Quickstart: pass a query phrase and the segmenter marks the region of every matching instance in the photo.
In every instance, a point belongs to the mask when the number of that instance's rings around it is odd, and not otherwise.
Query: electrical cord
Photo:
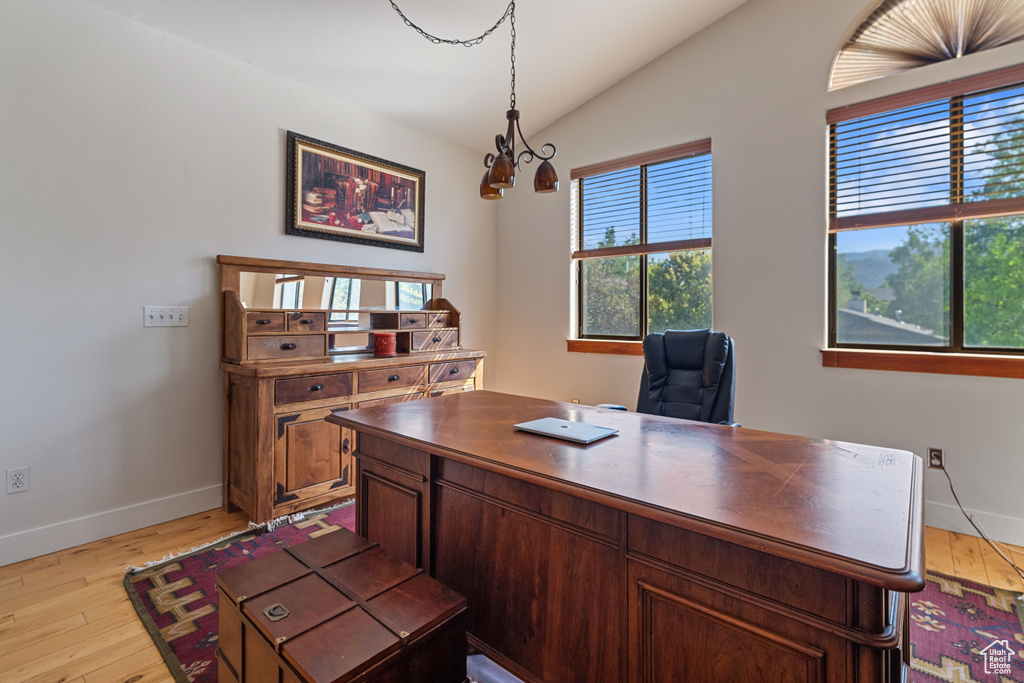
[[[966,512],[960,501],[954,488],[954,486],[946,467],[941,468],[947,479],[950,490],[958,507],[965,517],[983,540],[1005,561],[1009,564],[1018,575],[1024,580],[1024,571],[1013,562],[988,536],[979,526],[975,521],[973,517]]]

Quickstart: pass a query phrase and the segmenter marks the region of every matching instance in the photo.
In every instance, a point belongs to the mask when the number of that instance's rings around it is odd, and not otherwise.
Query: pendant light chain
[[[513,47],[514,45],[514,0],[511,1],[503,14],[495,24],[481,35],[471,39],[446,39],[435,36],[425,31],[406,17],[394,0],[390,0],[390,4],[402,19],[406,25],[412,28],[425,38],[435,44],[439,44],[460,45],[466,47],[471,47],[481,43],[484,39],[490,35],[507,19],[511,16],[513,25]]]
[[[515,57],[516,34],[515,19],[515,0],[511,0],[509,7],[509,12],[511,28],[511,84],[510,109],[516,109],[516,104],[515,86],[516,80]]]
[[[502,197],[505,189],[514,187],[516,169],[522,170],[522,164],[529,164],[536,160],[540,161],[534,181],[534,192],[545,194],[557,192],[559,183],[556,171],[550,161],[557,154],[554,145],[545,143],[539,152],[535,151],[525,139],[519,124],[520,113],[516,108],[516,34],[515,0],[510,0],[507,8],[495,24],[481,35],[471,39],[451,39],[441,38],[428,33],[411,21],[396,4],[396,0],[389,0],[390,4],[406,25],[434,44],[445,44],[471,47],[479,44],[508,19],[510,26],[511,37],[510,46],[510,108],[506,115],[507,129],[504,135],[500,134],[495,136],[496,153],[487,153],[484,158],[485,172],[480,185],[480,196],[485,199],[498,199]],[[517,154],[516,135],[517,131],[522,148]]]

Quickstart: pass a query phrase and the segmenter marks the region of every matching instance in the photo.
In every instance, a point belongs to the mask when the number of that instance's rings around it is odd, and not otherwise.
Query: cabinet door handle
[[[308,325],[313,323],[313,319],[302,319],[298,321],[301,324]]]
[[[399,380],[400,376],[396,374],[397,375],[394,375],[388,376],[387,381],[390,382],[394,382]]]
[[[259,319],[254,322],[258,325],[266,325],[271,324],[272,321],[268,319]]]
[[[346,438],[343,441],[342,446],[342,450],[343,454],[348,454],[350,446],[349,440],[350,439]]]
[[[312,392],[317,392],[321,391],[326,387],[322,384],[316,384],[309,387],[309,391]]]
[[[296,344],[294,343],[284,343],[280,345],[280,349],[284,351],[296,350]]]
[[[449,372],[450,375],[454,375],[459,373],[459,369],[457,368],[452,368]]]
[[[434,337],[432,341],[435,343],[440,343],[442,340],[442,338],[438,336],[439,337]]]

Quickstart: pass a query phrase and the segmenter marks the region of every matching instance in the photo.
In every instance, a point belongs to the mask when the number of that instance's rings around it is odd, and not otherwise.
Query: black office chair
[[[735,343],[726,334],[708,329],[679,331],[675,330],[647,335],[643,341],[645,362],[637,404],[637,412],[736,426],[732,419],[735,389]],[[625,410],[622,406],[603,404],[601,406]]]

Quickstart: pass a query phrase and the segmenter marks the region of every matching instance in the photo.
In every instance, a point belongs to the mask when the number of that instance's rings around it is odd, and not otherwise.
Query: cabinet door
[[[756,681],[760,683],[816,683],[870,680],[878,683],[879,678],[849,678],[846,673],[849,644],[841,638],[782,614],[786,609],[770,610],[723,593],[708,580],[697,582],[662,570],[645,561],[628,561],[631,682],[658,683],[669,681],[700,681],[706,683],[734,683],[738,681]]]
[[[336,498],[354,494],[354,475],[352,459],[354,432],[324,421],[328,414],[340,410],[346,410],[351,406],[347,404],[276,415],[276,433],[274,467],[275,488],[274,495],[274,515],[285,514]]]

